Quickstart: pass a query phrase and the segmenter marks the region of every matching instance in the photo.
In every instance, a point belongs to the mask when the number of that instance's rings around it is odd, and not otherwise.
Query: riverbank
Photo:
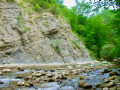
[[[101,62],[95,61],[93,62],[77,64],[49,64],[41,65],[37,64],[37,65],[32,64],[22,65],[2,65],[0,69],[0,84],[1,82],[0,90],[13,90],[13,88],[16,90],[16,89],[21,90],[60,90],[73,90],[82,89],[84,90],[84,88],[91,89],[98,88],[100,87],[96,87],[96,85],[102,83],[103,79],[109,76],[108,73],[102,75],[102,72],[106,69],[110,69],[115,67],[114,65],[105,61]],[[80,84],[82,80],[85,82],[84,85],[85,83],[84,87]],[[93,83],[95,79],[97,83]],[[96,77],[100,79],[100,80],[94,78]],[[91,84],[90,82],[91,80]],[[103,78],[100,78],[101,77]]]

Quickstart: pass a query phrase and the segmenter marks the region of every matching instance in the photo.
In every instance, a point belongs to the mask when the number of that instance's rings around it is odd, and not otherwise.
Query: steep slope
[[[19,0],[18,0],[17,4],[13,3],[9,3],[4,1],[0,2],[0,63],[25,63],[29,64],[38,63],[76,63],[86,61],[91,61],[91,57],[90,54],[85,47],[81,41],[72,33],[71,28],[67,22],[62,18],[60,17],[56,18],[54,15],[49,12],[45,11],[43,11],[39,14],[32,11],[30,7],[26,9],[26,8],[19,5]]]

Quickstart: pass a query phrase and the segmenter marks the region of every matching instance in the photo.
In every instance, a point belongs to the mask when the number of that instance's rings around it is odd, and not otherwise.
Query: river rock
[[[32,82],[26,82],[25,85],[27,87],[34,86]]]
[[[25,71],[23,70],[25,69],[20,66],[19,66],[16,68],[20,71]]]
[[[113,70],[108,69],[104,69],[103,73],[108,73],[112,71]]]
[[[109,90],[109,88],[105,87],[107,88],[103,88],[103,90]]]
[[[119,73],[115,71],[111,72],[110,71],[109,76],[119,75]]]
[[[114,82],[111,82],[107,84],[108,89],[109,88],[114,86]]]
[[[19,79],[24,78],[23,76],[17,76],[15,77]]]
[[[55,72],[55,70],[50,70],[50,72]]]
[[[114,80],[115,78],[115,76],[113,76],[108,79],[110,80]]]
[[[78,82],[78,86],[81,87],[85,84],[86,84],[86,82],[82,80]]]
[[[102,81],[105,83],[106,83],[110,82],[109,78],[106,78]]]
[[[0,84],[4,84],[4,82],[0,80]]]
[[[82,88],[87,89],[91,89],[92,87],[92,85],[88,84],[84,84],[82,87]]]
[[[102,84],[96,84],[96,86],[98,89],[101,85]]]
[[[33,76],[39,77],[43,75],[41,73],[37,73]]]
[[[19,86],[24,86],[25,84],[25,82],[24,81],[20,81],[16,84]]]
[[[47,77],[53,77],[55,75],[51,74],[47,74]]]
[[[27,76],[23,79],[26,81],[33,78],[30,74],[29,76]]]
[[[34,86],[33,82],[29,82],[27,83],[31,86]]]
[[[63,80],[67,79],[66,75],[65,74],[61,74],[61,79],[65,79]]]
[[[49,80],[48,78],[48,82],[55,82],[55,79],[54,78],[50,78]]]
[[[120,69],[116,70],[120,72]]]
[[[2,71],[1,73],[0,71],[0,75],[3,75]]]
[[[25,83],[26,88],[27,87],[30,87],[30,84],[29,83]]]
[[[109,90],[117,90],[117,87],[111,87],[113,88],[109,88]]]
[[[84,76],[80,76],[80,80],[85,80],[87,78]]]
[[[74,72],[74,75],[79,75],[79,72]]]
[[[11,69],[5,69],[4,68],[3,73],[11,73],[12,72]]]
[[[41,76],[45,76],[47,73],[46,74],[45,72],[41,74]]]
[[[68,66],[67,69],[69,70],[73,70],[73,67],[72,66]]]

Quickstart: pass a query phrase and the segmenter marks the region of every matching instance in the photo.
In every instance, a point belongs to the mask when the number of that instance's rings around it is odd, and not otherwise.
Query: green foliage
[[[15,0],[7,0],[7,2],[15,2]]]
[[[78,42],[80,41],[76,40],[72,40],[73,46],[75,48],[81,49],[81,47],[79,43]]]
[[[108,45],[104,45],[102,48],[101,52],[100,53],[101,57],[102,57],[107,60],[113,60],[114,58],[114,54],[109,54],[115,49],[115,45],[111,44],[106,44]]]
[[[18,13],[20,14],[16,17],[17,21],[17,26],[22,30],[20,31],[26,32],[30,30],[30,28],[25,26],[25,22],[23,16],[21,12]]]
[[[61,48],[59,46],[61,42],[59,38],[55,39],[53,39],[50,45],[54,48],[56,52],[60,54]]]
[[[59,15],[60,11],[59,4],[53,4],[51,8],[51,12],[55,15]]]
[[[105,26],[104,22],[102,18],[98,16],[96,16],[94,17],[90,19],[89,18],[86,25],[86,29],[84,33],[86,33],[84,35],[85,37],[86,47],[89,48],[89,49],[94,51],[97,55],[99,58],[99,53],[101,49],[103,44],[104,44],[106,39],[108,38],[108,34],[107,31],[108,31],[106,26]]]
[[[37,4],[33,6],[33,9],[38,12],[40,10],[40,6]]]

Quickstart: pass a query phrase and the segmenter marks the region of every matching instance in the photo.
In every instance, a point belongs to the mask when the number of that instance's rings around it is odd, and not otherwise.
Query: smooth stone
[[[4,68],[3,73],[11,73],[12,72],[11,69],[5,69]]]
[[[53,77],[53,74],[47,74],[47,77]]]
[[[68,66],[67,69],[69,70],[73,70],[73,67],[72,66]]]
[[[24,68],[20,67],[18,67],[16,68],[20,71],[24,71]]]
[[[87,78],[84,76],[80,76],[80,80],[85,80]]]
[[[103,88],[103,90],[109,90],[109,88]]]
[[[110,82],[109,78],[107,78],[102,81],[105,83],[109,83]]]
[[[4,82],[2,81],[0,81],[0,84],[4,84]]]
[[[48,78],[48,82],[55,82],[55,79],[54,78],[50,78],[49,80]]]
[[[92,87],[92,85],[88,84],[84,84],[82,87],[82,88],[87,89],[91,89]]]
[[[19,86],[24,86],[25,84],[25,82],[24,81],[20,81],[16,84]]]
[[[108,73],[112,71],[113,70],[108,69],[104,69],[103,73]]]
[[[86,82],[82,80],[78,82],[79,87],[82,87],[85,83],[86,85]]]
[[[0,75],[3,75],[2,71],[1,73],[0,71]]]
[[[23,76],[17,76],[15,77],[19,79],[24,78]]]
[[[50,72],[55,72],[55,70],[50,70]]]
[[[107,84],[107,88],[108,86],[109,88],[114,86],[114,82],[111,82]]]
[[[26,81],[33,78],[31,77],[33,76],[27,76],[23,79]]]
[[[98,89],[101,85],[102,84],[96,84],[96,86]]]
[[[115,71],[111,72],[110,71],[109,76],[119,75],[119,73]]]

